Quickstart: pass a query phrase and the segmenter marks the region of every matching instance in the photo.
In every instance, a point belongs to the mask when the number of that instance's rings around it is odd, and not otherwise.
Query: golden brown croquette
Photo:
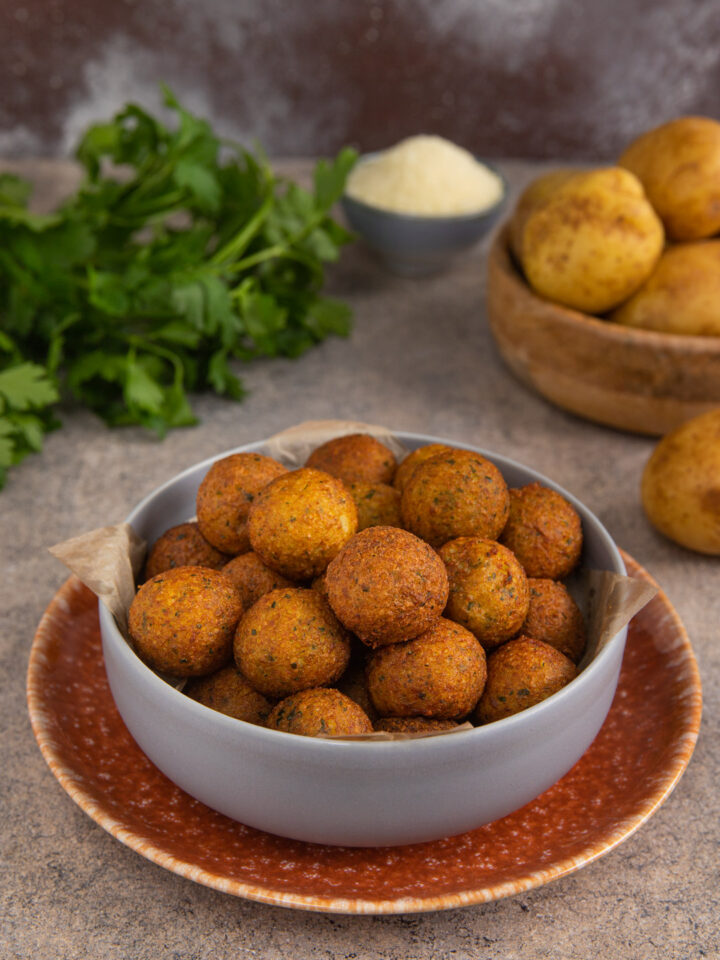
[[[342,736],[372,733],[372,725],[369,719],[358,704],[335,689],[320,688],[305,690],[289,696],[276,705],[268,720],[268,727],[289,733],[306,736]]]
[[[152,546],[147,557],[143,580],[149,579],[167,570],[182,566],[199,566],[220,569],[228,562],[228,556],[215,548],[203,537],[196,522],[186,522],[172,527],[163,533]]]
[[[582,527],[579,515],[568,501],[559,493],[538,483],[533,483],[511,490],[509,516],[499,540],[514,552],[529,578],[562,579],[572,571],[579,561],[583,542]]]
[[[430,733],[451,730],[457,726],[457,722],[453,720],[445,720],[422,717],[384,717],[375,721],[373,727],[375,731],[383,731],[391,733]]]
[[[315,590],[296,587],[275,590],[262,596],[241,619],[235,635],[234,652],[236,665],[254,688],[268,697],[281,698],[304,689],[333,684],[341,677],[349,662],[350,642],[347,634],[319,593]]]
[[[172,569],[155,576],[140,587],[131,605],[129,613],[129,631],[137,652],[153,669],[177,677],[201,676],[214,672],[228,663],[232,655],[233,634],[242,612],[242,602],[231,580],[222,572],[203,567],[186,566]]]
[[[223,571],[233,582],[241,597],[244,609],[249,609],[260,597],[274,589],[285,587],[294,586],[293,582],[265,565],[255,552],[250,551],[234,558],[225,564]]]
[[[339,620],[369,646],[374,647],[408,640],[427,630],[439,617],[447,602],[448,582],[444,564],[430,546],[412,534],[398,528],[378,526],[366,529],[354,536],[328,567],[325,580],[329,602]]]
[[[236,555],[250,550],[247,528],[248,512],[258,493],[273,479],[287,472],[284,466],[272,458],[256,453],[237,453],[217,461],[211,466],[199,487],[196,503],[198,523],[203,536],[220,551],[230,555]]]
[[[392,482],[397,466],[394,454],[385,446],[370,435],[357,433],[334,438],[322,444],[311,453],[306,463],[307,467],[322,470],[347,483],[359,482],[388,484]]]
[[[509,504],[508,489],[500,472],[490,461],[476,453],[464,450],[454,450],[428,459],[418,465],[406,482],[401,499],[401,518],[405,527],[435,547],[461,536],[478,536],[495,540],[506,523]]]
[[[349,489],[357,510],[358,518],[358,531],[374,526],[401,526],[400,509],[400,494],[395,488],[386,484],[376,484],[357,482],[348,485]]]
[[[266,565],[293,580],[309,580],[323,572],[329,563],[355,533],[357,528],[357,512],[351,496],[343,482],[325,472],[314,469],[302,468],[279,476],[259,493],[249,513],[248,528],[252,548]]]
[[[559,650],[576,663],[581,659],[586,645],[586,632],[582,612],[564,584],[554,580],[531,578],[528,582],[530,590],[528,615],[520,631],[524,634],[545,642]]]
[[[438,551],[447,568],[450,587],[449,597],[444,616],[461,624],[472,632],[486,650],[490,650],[517,633],[526,618],[529,602],[529,588],[524,570],[512,552],[495,541],[477,537],[463,537],[449,541]]]
[[[430,717],[438,719],[463,719],[473,710],[483,691],[486,678],[486,660],[483,648],[470,631],[451,621],[441,618],[427,631],[413,640],[385,647],[374,653],[367,665],[367,684],[371,699],[380,716]]]
[[[407,481],[412,473],[418,465],[424,461],[440,454],[449,453],[453,452],[457,448],[441,443],[432,443],[420,447],[411,452],[402,460],[397,469],[393,482],[393,486],[401,493]]]
[[[521,636],[509,641],[490,654],[488,661],[488,673],[486,686],[475,712],[475,720],[482,724],[505,718],[539,703],[558,691],[573,679],[577,673],[575,665],[563,654],[548,644],[530,637]]]
[[[253,688],[233,663],[208,676],[189,680],[183,689],[183,693],[200,703],[216,711],[238,719],[261,726],[265,725],[273,704]]]

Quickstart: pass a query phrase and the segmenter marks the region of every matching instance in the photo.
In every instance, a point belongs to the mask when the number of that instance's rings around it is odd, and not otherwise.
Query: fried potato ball
[[[183,690],[185,694],[200,703],[216,711],[246,722],[265,726],[273,704],[251,686],[235,665],[231,664],[209,676],[189,680]]]
[[[225,564],[223,571],[233,582],[241,597],[244,609],[249,609],[260,597],[274,589],[294,586],[293,582],[265,565],[255,552],[250,551],[234,558]]]
[[[586,632],[582,612],[564,584],[554,580],[530,578],[528,582],[529,586],[529,603],[528,614],[520,630],[523,634],[545,642],[559,650],[576,664],[582,656],[586,645]]]
[[[522,566],[511,551],[497,542],[477,537],[463,537],[447,542],[438,552],[447,568],[450,587],[449,597],[444,616],[461,624],[473,633],[486,650],[491,650],[517,633],[526,617],[529,603],[529,591],[527,578]]]
[[[357,531],[357,513],[353,500],[343,482],[325,472],[308,468],[301,468],[278,477],[260,492],[250,510],[248,529],[252,548],[266,565],[293,580],[309,580],[323,572],[329,563]]]
[[[467,629],[442,617],[427,631],[415,639],[378,650],[367,663],[367,683],[372,702],[381,716],[415,717],[420,716],[442,719],[462,719],[473,710],[481,695],[486,681],[486,658],[482,646]]]
[[[400,509],[400,492],[388,484],[356,482],[348,485],[352,497],[356,507],[358,518],[358,531],[374,526],[401,526]]]
[[[475,712],[475,719],[482,724],[508,717],[540,702],[558,691],[573,679],[577,673],[575,665],[565,655],[548,644],[530,637],[521,636],[507,642],[492,653],[488,659],[486,685]]]
[[[406,528],[435,547],[461,536],[479,536],[495,540],[507,522],[509,501],[508,488],[500,472],[490,461],[476,453],[464,450],[454,450],[448,453],[438,455],[419,464],[405,484],[401,500],[401,518]]]
[[[448,445],[437,443],[431,443],[418,448],[411,452],[402,460],[397,469],[393,482],[393,486],[398,490],[402,492],[407,481],[418,465],[424,461],[440,454],[452,452],[456,449]]]
[[[305,690],[289,696],[276,705],[269,717],[267,726],[273,729],[298,735],[311,736],[323,735],[336,736],[366,734],[372,732],[372,725],[369,719],[358,704],[335,689],[320,688]]]
[[[351,651],[351,658],[349,666],[335,686],[339,691],[359,705],[371,720],[377,719],[377,713],[371,701],[367,686],[364,658],[356,657]]]
[[[340,678],[349,663],[350,642],[346,632],[334,616],[329,606],[315,590],[295,587],[275,590],[262,596],[239,621],[234,642],[234,653],[236,665],[254,688],[268,697],[281,698],[302,690],[332,684]]]
[[[211,467],[201,483],[197,495],[196,508],[199,527],[204,537],[219,550],[227,554],[234,555],[249,551],[250,545],[247,529],[247,521],[250,507],[258,493],[273,479],[288,472],[284,466],[272,458],[256,453],[237,453],[215,462]]]
[[[242,602],[232,582],[223,572],[196,566],[186,566],[172,569],[155,576],[140,587],[129,609],[129,632],[139,655],[151,668],[176,677],[202,676],[216,671],[231,659],[234,631],[242,613]]]
[[[583,541],[582,527],[579,515],[569,502],[557,492],[536,482],[523,487],[510,490],[510,508],[508,520],[498,540],[515,554],[530,578],[562,579],[572,571],[580,559]]]
[[[170,528],[155,541],[148,554],[145,566],[144,579],[149,579],[167,570],[182,566],[198,566],[220,569],[228,562],[228,557],[215,548],[203,537],[196,522],[185,522]]]
[[[357,433],[334,438],[324,443],[313,451],[308,458],[306,466],[326,472],[347,483],[358,482],[375,484],[379,483],[388,484],[392,482],[397,466],[394,454],[385,446],[370,435]]]
[[[427,733],[451,730],[457,726],[456,721],[421,717],[385,717],[375,721],[373,725],[375,731],[383,731],[391,733]]]
[[[325,580],[329,603],[340,621],[370,647],[401,642],[417,636],[429,628],[439,617],[447,602],[448,582],[444,564],[430,546],[412,534],[395,527],[376,526],[367,529],[354,536],[329,565]]]

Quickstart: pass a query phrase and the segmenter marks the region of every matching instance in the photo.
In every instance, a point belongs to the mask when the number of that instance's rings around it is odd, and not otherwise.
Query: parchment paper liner
[[[147,545],[126,522],[97,529],[80,535],[49,548],[50,552],[70,569],[106,606],[112,614],[121,633],[128,643],[127,614],[135,592],[135,585],[144,561]],[[645,581],[598,570],[585,570],[570,587],[584,614],[588,633],[588,644],[578,670],[584,669],[601,650],[658,591]],[[385,428],[360,422],[331,420],[300,423],[270,438],[263,446],[264,452],[278,459],[291,469],[302,466],[313,449],[330,438],[355,433],[369,433],[387,445],[400,461],[406,455],[407,448]],[[427,733],[389,733],[381,730],[373,734],[322,738],[341,740],[402,740],[447,735],[473,728],[471,724],[463,723],[450,730]],[[163,677],[180,690],[185,681]]]

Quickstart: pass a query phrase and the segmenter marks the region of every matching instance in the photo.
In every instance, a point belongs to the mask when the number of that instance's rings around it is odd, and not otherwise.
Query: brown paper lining
[[[135,592],[135,584],[145,556],[146,544],[126,522],[91,531],[49,548],[50,552],[70,569],[110,610],[122,635],[128,642],[127,614]],[[588,570],[574,580],[571,589],[585,616],[588,638],[587,648],[578,669],[583,670],[605,646],[658,591],[645,581],[604,571]],[[352,421],[309,421],[290,428],[270,438],[264,445],[265,452],[291,467],[302,466],[310,452],[328,439],[352,433],[369,433],[388,446],[400,461],[409,451],[385,428]],[[380,731],[371,734],[322,738],[338,740],[405,740],[445,735],[472,729],[472,724],[464,723],[449,730],[424,733],[392,733]],[[184,682],[163,677],[180,690]]]

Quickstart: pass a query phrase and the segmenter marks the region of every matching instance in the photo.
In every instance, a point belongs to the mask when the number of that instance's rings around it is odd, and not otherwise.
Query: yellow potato
[[[620,304],[638,289],[651,273],[662,250],[664,239],[662,224],[644,195],[641,184],[634,175],[616,166],[576,174],[556,189],[543,205],[528,216],[521,238],[522,262],[529,283],[541,296],[585,312],[602,313]]]
[[[642,503],[650,522],[663,534],[680,545],[701,553],[720,555],[720,409],[716,409],[688,421],[662,439],[651,456],[644,470],[641,487]]]
[[[578,171],[574,169],[564,169],[549,172],[540,176],[531,182],[520,195],[509,223],[509,240],[511,249],[518,262],[522,263],[522,236],[526,222],[531,213],[545,205],[554,192]]]
[[[633,172],[642,183],[650,201],[664,223],[669,238],[676,240],[694,240],[709,237],[720,231],[720,123],[709,118],[689,116],[678,118],[643,134],[630,144],[618,161],[619,165]]]
[[[680,244],[667,248],[661,257],[655,270],[647,281],[634,295],[611,314],[610,319],[624,325],[663,332],[708,336],[720,336],[720,240]]]

